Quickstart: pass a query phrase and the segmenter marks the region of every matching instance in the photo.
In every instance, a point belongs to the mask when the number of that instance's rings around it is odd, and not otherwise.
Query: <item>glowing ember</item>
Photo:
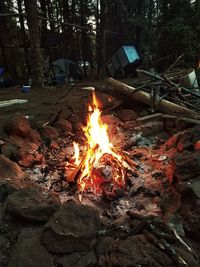
[[[79,190],[83,191],[86,189],[92,189],[94,193],[100,190],[99,185],[104,182],[92,172],[93,170],[102,159],[104,156],[108,155],[115,166],[119,170],[112,179],[114,183],[118,186],[124,186],[124,174],[123,161],[122,157],[114,152],[112,143],[110,143],[107,131],[108,126],[104,124],[101,119],[101,111],[100,111],[97,99],[93,92],[93,103],[88,107],[89,113],[87,124],[87,126],[83,128],[83,130],[87,139],[87,150],[84,159],[82,163],[81,172],[80,176],[78,180]],[[75,155],[78,155],[77,151]],[[75,150],[76,152],[77,146]]]

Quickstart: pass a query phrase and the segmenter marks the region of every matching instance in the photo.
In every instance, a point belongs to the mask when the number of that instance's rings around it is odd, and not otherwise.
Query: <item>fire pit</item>
[[[184,129],[178,124],[176,132],[172,134],[173,125],[172,121],[163,118],[158,114],[138,118],[132,109],[116,110],[115,115],[105,114],[101,102],[93,92],[92,99],[87,106],[85,123],[78,121],[72,125],[68,120],[61,118],[42,126],[38,130],[32,129],[28,120],[23,115],[16,115],[4,125],[4,130],[9,137],[1,143],[0,169],[1,173],[1,199],[2,205],[0,245],[4,244],[2,251],[1,266],[17,267],[48,266],[66,267],[71,266],[198,266],[199,240],[199,198],[198,191],[193,186],[192,178],[197,185],[200,167],[199,142],[200,138],[198,126],[190,128],[186,124]],[[189,166],[193,166],[193,171],[189,171]]]

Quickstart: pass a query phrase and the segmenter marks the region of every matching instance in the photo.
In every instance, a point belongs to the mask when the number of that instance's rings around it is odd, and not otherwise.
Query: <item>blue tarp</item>
[[[124,50],[129,62],[132,63],[136,61],[137,60],[139,60],[139,56],[134,46],[122,46]]]

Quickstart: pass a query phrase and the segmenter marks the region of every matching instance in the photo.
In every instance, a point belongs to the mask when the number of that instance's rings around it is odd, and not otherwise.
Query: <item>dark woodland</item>
[[[124,44],[128,44],[135,45],[146,68],[155,67],[159,72],[163,71],[181,55],[184,53],[184,67],[194,67],[199,54],[200,20],[199,21],[200,9],[200,1],[180,0],[175,1],[169,0],[111,0],[107,1],[103,0],[27,0],[22,0],[10,1],[1,0],[0,5],[0,65],[6,68],[14,80],[22,82],[31,76],[35,85],[44,85],[48,77],[48,69],[45,69],[45,63],[63,57],[75,61],[90,62],[91,68],[90,76],[92,75],[98,78],[106,77],[106,64],[109,59],[120,46]],[[85,70],[84,77],[88,74]]]

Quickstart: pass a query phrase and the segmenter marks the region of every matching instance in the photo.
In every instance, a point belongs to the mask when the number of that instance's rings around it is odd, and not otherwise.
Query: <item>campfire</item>
[[[125,158],[119,150],[113,146],[109,139],[109,136],[107,131],[108,125],[104,124],[101,118],[101,112],[99,102],[94,92],[93,91],[92,99],[92,103],[88,107],[88,112],[87,125],[83,129],[86,138],[86,142],[84,151],[81,154],[79,146],[76,142],[73,143],[74,147],[74,163],[76,166],[75,170],[72,174],[70,180],[74,179],[78,176],[77,180],[79,192],[83,192],[89,190],[96,194],[106,190],[115,190],[115,188],[125,187],[125,178],[127,169],[131,170],[131,166],[126,162]],[[103,173],[102,167],[107,170],[107,174]],[[72,167],[71,163],[66,169],[68,169]],[[134,165],[136,164],[132,161],[128,160]]]
[[[123,262],[124,266],[199,266],[198,257],[194,251],[198,252],[199,240],[199,191],[195,189],[199,186],[200,164],[200,129],[198,125],[191,129],[191,119],[187,119],[184,125],[168,115],[159,113],[147,115],[141,115],[133,103],[135,111],[124,105],[117,109],[120,102],[111,103],[116,109],[112,113],[105,108],[107,99],[112,96],[98,92],[92,95],[88,94],[88,98],[85,111],[79,107],[79,113],[73,122],[73,115],[76,109],[67,116],[55,116],[37,129],[32,129],[29,120],[24,116],[17,114],[10,119],[4,126],[4,130],[7,135],[7,139],[0,142],[2,154],[0,158],[0,175],[3,182],[0,186],[3,211],[2,231],[4,238],[10,240],[12,246],[8,253],[6,244],[5,258],[8,262],[11,255],[11,267],[16,265],[16,256],[19,262],[18,266],[29,266],[19,261],[26,259],[36,260],[37,264],[50,259],[47,265],[51,266],[51,258],[55,261],[55,265],[64,267],[71,263],[78,266],[99,266],[118,266],[118,262]],[[19,238],[12,243],[16,236],[16,228],[19,229]],[[35,227],[39,228],[36,236]],[[38,255],[44,258],[38,260]],[[28,234],[33,232],[33,237]]]

